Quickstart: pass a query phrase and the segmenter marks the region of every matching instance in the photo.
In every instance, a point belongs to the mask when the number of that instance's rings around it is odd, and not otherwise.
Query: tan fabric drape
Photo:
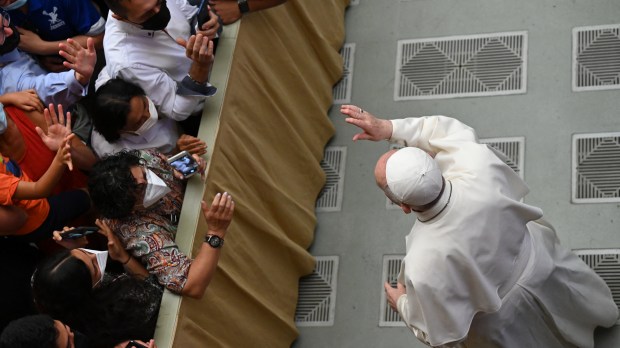
[[[338,53],[344,38],[344,11],[348,0],[289,0],[286,4],[265,11],[248,14],[241,22],[215,145],[211,153],[205,200],[209,203],[216,192],[230,191],[236,203],[235,219],[229,230],[216,275],[202,300],[182,299],[173,347],[289,347],[297,336],[294,316],[298,293],[298,279],[312,271],[315,261],[307,250],[312,241],[316,220],[314,209],[316,199],[325,181],[320,165],[325,145],[335,130],[326,114],[332,100],[332,87],[342,74],[342,59]],[[202,217],[197,228],[194,254],[198,249],[207,228]]]

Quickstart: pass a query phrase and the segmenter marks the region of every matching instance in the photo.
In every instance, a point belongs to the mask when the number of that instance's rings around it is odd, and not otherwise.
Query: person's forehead
[[[145,172],[143,167],[141,166],[132,166],[130,169],[133,176],[138,184],[145,183],[146,181],[145,176]]]

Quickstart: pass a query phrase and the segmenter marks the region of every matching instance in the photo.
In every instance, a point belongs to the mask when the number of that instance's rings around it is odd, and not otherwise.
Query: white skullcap
[[[388,187],[399,200],[404,203],[417,206],[421,206],[430,203],[439,196],[443,185],[442,174],[434,159],[424,151],[418,148],[412,147],[406,147],[397,151],[387,160],[386,167],[386,178]]]

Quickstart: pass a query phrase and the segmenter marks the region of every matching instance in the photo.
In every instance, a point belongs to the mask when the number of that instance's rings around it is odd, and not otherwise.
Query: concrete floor
[[[471,1],[447,0],[359,0],[359,4],[350,7],[346,15],[347,43],[355,45],[350,102],[385,118],[441,114],[459,118],[476,129],[480,138],[522,137],[524,141],[523,175],[531,190],[525,202],[543,208],[546,217],[556,228],[563,244],[569,248],[620,248],[617,218],[620,207],[619,203],[576,204],[571,201],[571,158],[572,134],[620,131],[617,113],[620,107],[618,90],[572,92],[572,30],[576,27],[620,23],[620,4],[613,0],[586,1],[538,0],[479,0]],[[310,249],[314,256],[338,256],[338,274],[333,325],[321,327],[300,327],[300,337],[293,346],[297,348],[333,347],[424,347],[405,327],[379,327],[382,286],[383,256],[404,253],[404,238],[413,223],[412,218],[397,210],[387,209],[384,194],[375,187],[373,169],[377,158],[388,149],[388,143],[351,142],[356,130],[342,120],[337,104],[329,112],[338,132],[329,145],[347,147],[340,212],[319,212],[315,243]],[[527,31],[527,79],[525,90],[519,94],[442,99],[394,101],[394,83],[398,40],[509,32]],[[620,329],[616,325],[612,330],[597,330],[597,347],[620,347]]]

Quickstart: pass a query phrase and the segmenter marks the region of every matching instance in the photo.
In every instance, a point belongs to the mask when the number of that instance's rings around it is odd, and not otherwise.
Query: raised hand
[[[93,73],[97,59],[93,38],[87,38],[87,49],[85,49],[76,41],[72,39],[67,39],[66,43],[60,43],[59,46],[60,50],[59,53],[66,61],[62,63],[66,67],[75,71],[75,79],[83,85],[87,85]]]
[[[373,141],[386,140],[390,138],[392,134],[392,126],[391,121],[377,118],[368,112],[355,105],[343,105],[340,110],[343,115],[348,117],[344,120],[348,123],[359,127],[363,132],[354,135],[353,140],[369,140]]]
[[[201,203],[202,210],[208,226],[208,234],[213,234],[223,238],[232,219],[235,205],[231,195],[225,192],[223,194],[219,193],[216,194],[210,207],[203,201]]]
[[[98,232],[106,237],[108,241],[107,245],[108,249],[108,254],[112,259],[125,264],[128,262],[131,257],[117,237],[111,230],[107,224],[103,221],[96,219],[95,224],[100,228]]]
[[[190,66],[189,77],[200,84],[207,82],[210,70],[214,60],[213,49],[213,42],[207,37],[201,34],[199,34],[190,36],[188,42],[181,38],[176,39],[178,44],[186,48],[186,56],[192,60],[192,65]]]
[[[70,146],[71,141],[75,135],[71,134],[63,139],[58,149],[56,156],[54,160],[59,161],[67,166],[71,172],[73,169],[73,165],[71,155],[71,144]]]
[[[223,24],[229,24],[233,23],[238,20],[242,17],[237,1],[223,0],[212,0],[208,3],[212,6],[210,7],[221,17]]]
[[[177,141],[177,148],[181,151],[186,151],[192,154],[196,154],[196,155],[200,156],[206,153],[207,146],[205,142],[198,138],[186,134],[182,134]]]
[[[57,151],[63,140],[72,133],[71,124],[71,115],[69,111],[66,115],[66,119],[62,105],[58,103],[58,112],[57,114],[53,104],[49,104],[48,108],[43,111],[47,126],[47,134],[40,127],[36,127],[35,129],[47,147],[52,151]]]

